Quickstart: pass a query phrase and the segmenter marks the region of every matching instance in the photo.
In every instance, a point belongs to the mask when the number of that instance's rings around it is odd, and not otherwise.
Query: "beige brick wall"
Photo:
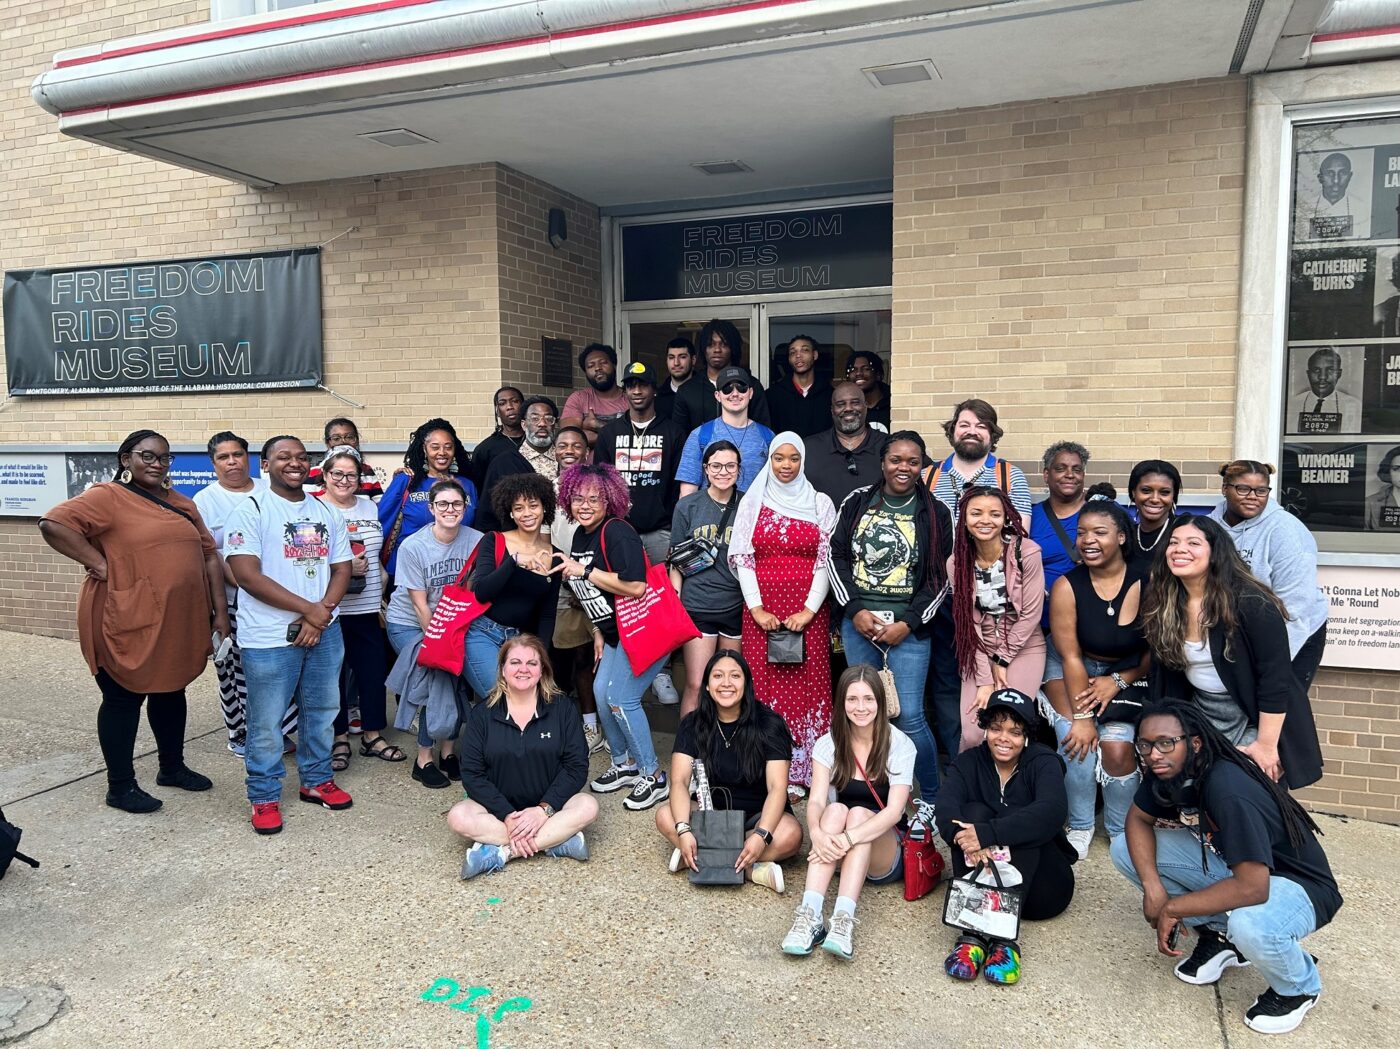
[[[1218,461],[1229,454],[1232,436],[1238,275],[1244,160],[1245,82],[1234,78],[900,118],[894,122],[893,374],[897,416],[925,428],[965,396],[982,396],[997,405],[1008,433],[1002,448],[1013,461],[1036,461],[1046,444],[1069,436],[1120,461],[1148,458]]]
[[[1314,809],[1400,825],[1400,673],[1321,670],[1312,691],[1314,712],[1328,772],[1318,784],[1298,792],[1298,798]]]
[[[76,605],[78,589],[83,577],[82,568],[49,548],[42,539],[34,519],[0,518],[0,629],[76,639]]]

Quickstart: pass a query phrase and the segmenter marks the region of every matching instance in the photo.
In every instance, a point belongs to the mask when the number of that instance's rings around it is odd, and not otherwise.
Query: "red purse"
[[[939,882],[945,867],[944,862],[934,843],[933,828],[920,823],[916,820],[907,832],[896,830],[903,858],[904,898],[908,901],[913,902],[929,894]],[[857,768],[880,809],[884,810],[885,804],[874,789],[861,763],[856,759]]]
[[[621,645],[627,655],[634,674],[638,675],[662,658],[669,655],[688,641],[699,638],[700,634],[671,585],[666,566],[662,564],[651,565],[644,552],[646,592],[637,599],[614,595],[615,619]],[[607,570],[613,572],[606,554],[605,535],[600,537],[599,547]]]
[[[445,672],[455,676],[463,673],[465,658],[465,637],[472,622],[490,609],[490,602],[480,602],[464,583],[474,567],[479,545],[471,553],[455,581],[445,586],[435,606],[416,659],[418,666]],[[503,534],[497,532],[495,546],[498,566],[506,555],[506,546]]]

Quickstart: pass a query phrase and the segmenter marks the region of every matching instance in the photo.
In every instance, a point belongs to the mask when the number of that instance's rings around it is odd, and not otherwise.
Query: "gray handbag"
[[[767,633],[767,661],[771,664],[784,665],[801,664],[805,662],[805,634],[781,628]]]
[[[707,774],[702,760],[696,760],[693,766],[698,808],[691,813],[690,824],[697,843],[696,857],[698,869],[687,872],[690,883],[697,885],[737,885],[743,883],[743,872],[734,869],[743,846],[745,813],[737,809],[714,810]]]

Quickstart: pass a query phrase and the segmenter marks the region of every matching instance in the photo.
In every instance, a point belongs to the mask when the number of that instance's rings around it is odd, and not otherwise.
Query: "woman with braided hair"
[[[378,514],[384,537],[381,558],[386,573],[391,577],[396,573],[398,551],[404,541],[418,531],[434,523],[428,493],[439,480],[455,480],[463,489],[466,504],[460,520],[461,527],[470,528],[475,520],[478,501],[477,489],[469,477],[470,458],[451,423],[441,418],[433,418],[420,425],[412,435],[404,457],[404,470],[396,474],[378,505]]]
[[[231,634],[222,565],[216,546],[193,501],[171,488],[169,473],[172,458],[167,440],[154,430],[137,430],[121,442],[113,481],[96,485],[49,511],[38,524],[43,538],[53,549],[82,565],[86,573],[78,601],[78,626],[82,652],[103,696],[98,713],[98,735],[107,769],[107,806],[134,813],[155,812],[163,803],[137,786],[133,753],[143,701],[159,754],[157,785],[191,791],[210,790],[211,780],[185,766],[183,753],[187,686],[204,671],[211,648],[211,625],[220,642]]]
[[[1140,720],[1134,745],[1145,771],[1123,834],[1110,846],[1114,866],[1143,891],[1143,916],[1154,929],[1159,953],[1176,958],[1179,926],[1184,924],[1199,937],[1191,954],[1174,967],[1179,979],[1194,985],[1212,985],[1230,967],[1251,966],[1266,980],[1267,988],[1245,1013],[1244,1023],[1257,1032],[1275,1034],[1294,1030],[1316,1002],[1322,988],[1317,963],[1300,941],[1329,922],[1343,903],[1325,853],[1316,839],[1321,830],[1301,806],[1251,758],[1220,733],[1200,709],[1180,702],[1148,706]]]
[[[1039,624],[1046,593],[1040,547],[1028,537],[1022,520],[1006,493],[997,487],[975,486],[966,490],[961,501],[948,572],[953,590],[956,653],[962,682],[961,705],[962,734],[961,751],[981,744],[984,734],[977,724],[977,716],[994,690],[1009,687],[1033,696],[1040,690],[1047,652]]]

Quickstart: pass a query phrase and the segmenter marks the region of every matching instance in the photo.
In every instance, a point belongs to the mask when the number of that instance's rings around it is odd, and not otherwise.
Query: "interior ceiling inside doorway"
[[[154,127],[134,121],[98,141],[256,184],[287,184],[492,161],[510,165],[604,206],[863,185],[891,178],[891,121],[895,116],[1226,75],[1249,17],[1256,23],[1241,64],[1245,72],[1263,68],[1295,0],[1024,0],[967,7],[954,18],[914,19],[619,62],[565,72],[388,96],[367,91],[360,97],[261,111],[244,103],[202,113],[200,120]],[[928,62],[938,76],[879,88],[867,78],[866,69]],[[411,129],[429,141],[401,150],[384,149],[366,136],[385,129]],[[697,158],[742,158],[751,171],[727,175],[721,184],[698,167]]]

